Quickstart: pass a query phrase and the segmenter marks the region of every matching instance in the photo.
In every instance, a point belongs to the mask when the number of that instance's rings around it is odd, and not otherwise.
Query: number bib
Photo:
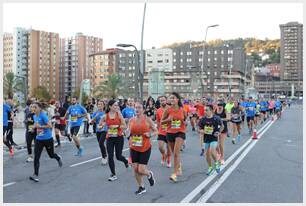
[[[133,135],[132,137],[131,135],[132,141],[132,146],[141,147],[143,146],[143,139],[142,135]]]
[[[34,125],[29,125],[28,128],[29,132],[34,132]]]
[[[118,128],[109,128],[108,131],[108,136],[111,137],[117,137],[118,135]]]
[[[204,129],[204,133],[208,135],[212,135],[213,134],[214,128],[211,126],[205,126]]]
[[[255,110],[254,109],[254,107],[249,107],[248,109],[251,111]]]
[[[77,122],[77,118],[78,120],[77,116],[71,116],[71,121],[73,122]]]
[[[167,130],[168,125],[166,124],[162,124],[162,130],[165,131]]]
[[[39,136],[43,136],[44,134],[44,129],[38,128],[37,129],[37,135]]]
[[[181,125],[181,121],[179,120],[172,120],[171,124],[171,128],[175,129],[179,129]]]

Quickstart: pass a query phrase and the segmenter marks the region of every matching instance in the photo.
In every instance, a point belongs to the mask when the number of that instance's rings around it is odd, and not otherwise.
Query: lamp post
[[[143,86],[144,70],[144,55],[143,44],[144,28],[145,19],[146,9],[146,2],[144,5],[143,18],[142,27],[141,36],[141,40],[140,57],[140,61],[139,76],[139,80],[138,80],[140,85],[139,86],[140,92],[139,90],[140,94],[139,96],[141,101],[143,101]]]
[[[140,76],[140,72],[141,74],[140,70],[139,59],[140,61],[139,53],[136,47],[137,46],[135,46],[131,44],[118,44],[115,46],[120,47],[125,47],[123,48],[129,47],[133,47],[135,51],[137,58],[137,60],[135,62],[135,96],[136,98],[142,100],[140,101],[144,100],[142,98],[142,91],[139,91],[139,85],[140,81],[139,81],[141,77]]]
[[[206,27],[205,40],[204,38],[203,47],[203,52],[202,59],[201,72],[200,76],[201,84],[202,98],[204,95],[204,86],[202,76],[203,76],[204,66],[204,60],[205,50],[205,46],[208,30],[210,28],[211,28],[219,26],[218,24],[214,24],[216,25],[211,25]]]

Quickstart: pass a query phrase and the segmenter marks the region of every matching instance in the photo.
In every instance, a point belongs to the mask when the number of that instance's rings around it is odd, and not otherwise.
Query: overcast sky
[[[209,29],[207,40],[218,39],[216,38],[226,39],[242,37],[254,37],[262,39],[266,38],[273,39],[280,38],[280,33],[279,24],[295,21],[303,23],[303,7],[302,3],[147,3],[144,38],[144,50],[154,46],[158,48],[164,45],[183,41],[192,40],[199,41],[204,39],[206,26],[213,24],[219,24],[219,27]],[[73,36],[76,32],[81,32],[87,35],[102,37],[104,40],[104,48],[110,48],[115,47],[117,43],[130,43],[140,47],[140,43],[143,9],[144,3],[25,3],[6,3],[2,6],[4,10],[3,15],[4,20],[3,27],[3,32],[12,32],[14,27],[22,27],[54,32],[60,33],[60,37]]]

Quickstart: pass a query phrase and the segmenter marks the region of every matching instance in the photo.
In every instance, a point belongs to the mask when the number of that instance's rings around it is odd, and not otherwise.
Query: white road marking
[[[217,174],[215,173],[213,174],[205,179],[205,180],[192,191],[182,200],[179,202],[184,203],[190,203],[201,191],[203,189],[213,180],[217,177]],[[244,148],[248,146],[248,145],[252,140],[252,136],[237,150],[236,150],[234,154],[233,154],[226,160],[224,165],[221,165],[221,171],[225,169],[236,157]],[[271,121],[269,120],[263,127],[259,129],[258,134],[267,127],[267,126]]]
[[[16,184],[16,182],[13,182],[5,184],[2,186],[5,187]]]
[[[227,170],[209,189],[205,192],[197,202],[198,203],[205,203],[216,191],[222,184],[230,175],[237,167],[240,163],[246,156],[255,145],[258,141],[253,141],[243,152],[233,164]],[[258,137],[259,140],[265,132],[271,127],[274,122],[271,122]]]

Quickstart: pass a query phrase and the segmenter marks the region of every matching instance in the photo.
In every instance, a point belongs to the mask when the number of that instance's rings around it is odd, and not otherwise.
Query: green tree
[[[18,78],[16,78],[13,72],[9,72],[5,75],[3,85],[4,93],[5,97],[9,98],[13,98],[14,94],[14,93],[19,92],[24,92],[24,84],[22,80]]]
[[[35,88],[33,92],[35,94],[32,96],[41,101],[48,102],[49,102],[49,101],[51,98],[51,96],[49,92],[46,88],[47,87],[41,86],[39,86]]]
[[[115,74],[112,74],[108,76],[107,80],[102,82],[97,86],[94,88],[93,92],[95,96],[101,96],[111,98],[116,98],[120,95],[125,96],[125,97],[130,95],[134,93],[133,92],[132,85],[126,81],[123,81],[119,75]]]

